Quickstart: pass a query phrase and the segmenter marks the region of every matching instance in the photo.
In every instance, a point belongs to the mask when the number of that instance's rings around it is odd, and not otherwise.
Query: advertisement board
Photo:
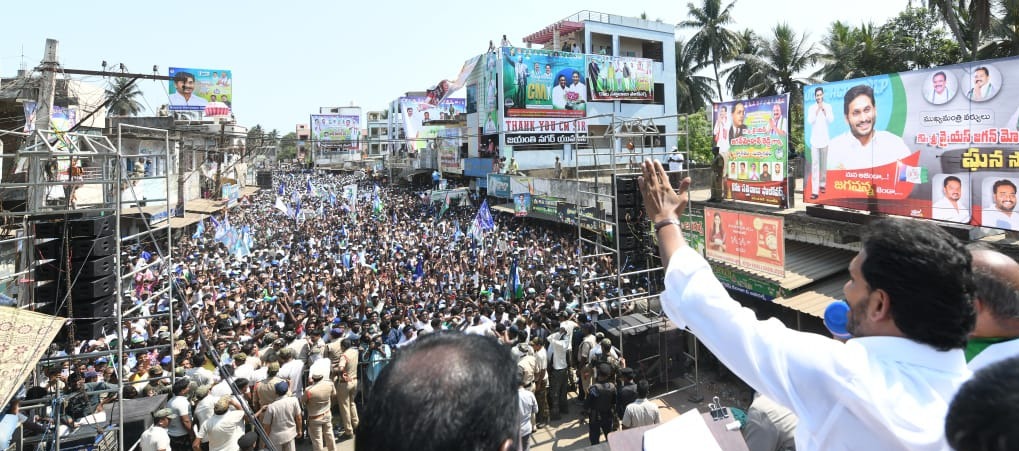
[[[169,74],[170,80],[169,87],[169,109],[176,111],[202,111],[206,117],[212,117],[229,116],[232,111],[232,104],[234,100],[232,90],[232,71],[228,70],[185,68],[169,67]]]
[[[503,88],[505,117],[585,117],[587,96],[584,54],[537,49],[502,47]]]
[[[499,174],[489,173],[487,177],[487,187],[488,195],[501,198],[510,198],[511,196],[510,176],[506,174]]]
[[[531,195],[527,193],[522,193],[514,196],[513,200],[514,202],[514,216],[527,216],[531,208],[531,201],[532,203]]]
[[[438,162],[440,171],[458,173],[462,172],[460,153],[461,140],[459,128],[448,127],[450,128],[443,128],[439,133],[438,138]]]
[[[536,195],[532,197],[531,211],[538,213],[546,214],[552,216],[556,216],[558,212],[557,209],[557,204],[562,201],[565,201],[565,198],[554,197],[550,196]]]
[[[804,201],[890,214],[933,219],[1019,231],[1019,215],[1014,211],[1016,186],[1019,182],[1019,100],[1019,58],[1007,58],[891,74],[805,87],[805,148]]]
[[[607,56],[603,55],[587,55],[587,66],[588,84],[591,100],[611,101],[616,100],[643,100],[650,101],[654,99],[653,60],[644,58]]]
[[[586,143],[588,133],[587,120],[583,118],[576,119],[570,118],[503,118],[503,130],[506,134],[505,139],[507,145],[530,144],[567,144]]]
[[[710,208],[704,208],[705,252],[708,259],[730,264],[743,269],[784,277],[784,218]]]
[[[402,113],[404,132],[407,142],[408,150],[414,151],[427,147],[427,139],[436,137],[433,130],[429,131],[426,127],[437,127],[425,125],[428,121],[439,120],[452,120],[460,115],[466,114],[466,100],[462,98],[448,98],[442,101],[438,106],[428,103],[428,97],[400,97],[399,102]]]
[[[310,118],[312,140],[318,142],[320,147],[327,148],[337,148],[341,147],[351,150],[359,149],[360,123],[360,116],[352,115],[328,114],[312,114]]]
[[[236,205],[239,199],[239,195],[240,189],[239,185],[235,184],[227,184],[222,186],[222,199],[227,201],[226,205],[228,208]]]
[[[704,218],[693,214],[684,213],[680,218],[681,222],[680,224],[683,235],[688,245],[702,255],[704,255],[705,247]]]
[[[782,205],[787,194],[784,181],[788,165],[788,117],[789,95],[784,95],[718,103],[713,104],[713,140],[725,160],[725,190],[731,199],[770,205]]]

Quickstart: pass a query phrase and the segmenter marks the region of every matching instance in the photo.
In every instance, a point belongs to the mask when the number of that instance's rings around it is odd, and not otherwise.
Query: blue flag
[[[282,182],[281,182],[278,188],[278,194],[279,196],[283,196],[284,194],[284,185],[286,185]]]
[[[193,239],[197,239],[201,237],[204,233],[205,231],[204,220],[200,220],[196,231],[192,236]]]
[[[419,259],[416,264],[413,277],[414,281],[420,280],[424,276],[423,265],[423,259]]]
[[[494,229],[494,221],[491,212],[487,203],[487,199],[485,199],[479,209],[478,215],[480,220],[479,219],[479,224],[483,230],[490,230]]]

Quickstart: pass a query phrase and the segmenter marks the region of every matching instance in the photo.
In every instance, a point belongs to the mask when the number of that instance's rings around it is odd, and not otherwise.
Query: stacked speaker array
[[[651,252],[649,226],[643,206],[642,198],[638,188],[636,175],[614,175],[613,186],[617,209],[614,228],[621,260],[620,264],[632,265],[634,269],[645,269]],[[622,271],[628,271],[625,266]]]
[[[272,175],[271,171],[258,171],[256,174],[256,180],[257,186],[261,189],[272,189]]]
[[[35,270],[37,283],[35,298],[38,311],[66,317],[73,320],[76,338],[91,338],[115,331],[116,283],[117,271],[115,261],[116,239],[114,235],[115,218],[108,216],[71,220],[36,223],[36,248],[38,265]]]

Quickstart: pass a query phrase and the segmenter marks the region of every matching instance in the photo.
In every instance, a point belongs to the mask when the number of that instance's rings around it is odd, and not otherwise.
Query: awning
[[[204,214],[189,212],[185,212],[184,217],[171,217],[169,221],[169,226],[172,228],[183,228],[192,224],[194,224],[210,216],[208,214]]]
[[[189,211],[203,213],[214,213],[219,211],[226,207],[226,201],[219,201],[211,199],[194,199],[186,202],[185,207],[185,211]]]
[[[564,20],[563,20],[551,25],[550,25],[539,31],[531,34],[523,38],[524,43],[540,44],[544,44],[554,40],[554,37],[557,32],[561,37],[576,31],[584,29],[584,23]]]
[[[246,186],[241,188],[239,192],[239,196],[243,197],[244,196],[248,196],[257,193],[260,189],[259,187],[255,186]]]
[[[753,276],[757,278],[777,283],[783,293],[791,293],[812,283],[846,270],[855,253],[850,251],[794,241],[787,241],[785,252],[785,277],[780,277],[762,272],[754,271],[718,262],[712,260],[712,265],[724,265]]]
[[[835,276],[814,285],[806,290],[792,296],[776,298],[774,302],[780,305],[823,319],[823,314],[826,307],[832,302],[842,298],[843,288],[849,275],[844,273],[844,277]]]
[[[161,213],[167,213],[167,207],[164,203],[163,205],[149,205],[142,207],[135,206],[127,207],[122,207],[121,212],[122,215],[143,215],[150,216]],[[173,210],[172,206],[169,211],[172,216],[174,208]]]

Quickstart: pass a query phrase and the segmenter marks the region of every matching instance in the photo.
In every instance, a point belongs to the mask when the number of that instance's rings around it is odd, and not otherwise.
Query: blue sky
[[[111,65],[123,63],[130,72],[150,73],[154,64],[164,76],[170,66],[233,70],[234,110],[240,125],[261,124],[287,134],[320,106],[361,106],[364,111],[384,109],[389,101],[407,91],[424,90],[443,78],[454,78],[465,60],[486,50],[489,40],[497,42],[505,33],[514,45],[523,45],[521,38],[584,9],[617,15],[638,16],[644,11],[649,18],[675,24],[686,18],[686,2],[673,0],[555,2],[524,0],[500,2],[448,0],[441,2],[405,1],[249,1],[179,2],[105,1],[91,2],[21,2],[4,5],[4,16],[11,19],[0,30],[0,75],[13,77],[23,60],[30,70],[40,62],[46,38],[58,39],[61,63],[68,68],[100,70],[103,59]],[[734,8],[735,29],[750,28],[766,36],[774,25],[785,20],[798,32],[809,31],[812,41],[821,38],[830,22],[837,19],[854,24],[869,20],[879,24],[904,9],[908,0],[855,0],[852,10],[842,1],[740,0]],[[152,113],[167,100],[166,81],[141,81],[146,106]],[[99,77],[81,77],[96,83],[106,83]]]

